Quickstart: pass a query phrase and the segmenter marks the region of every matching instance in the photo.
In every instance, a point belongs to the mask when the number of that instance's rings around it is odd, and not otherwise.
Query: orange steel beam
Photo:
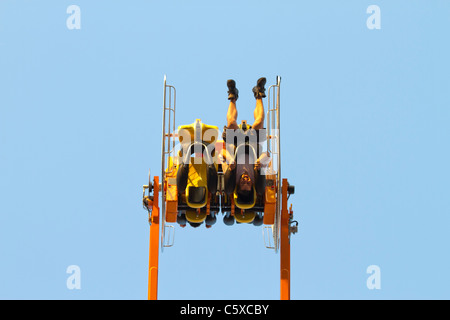
[[[283,179],[282,184],[282,201],[280,233],[280,300],[290,300],[290,236],[290,215],[288,211],[287,199],[288,193],[288,184],[287,179]]]
[[[159,216],[159,177],[155,175],[153,185],[153,201],[151,218],[150,233],[149,263],[148,290],[148,300],[157,300],[158,284],[158,273],[159,251],[159,223],[160,225]]]

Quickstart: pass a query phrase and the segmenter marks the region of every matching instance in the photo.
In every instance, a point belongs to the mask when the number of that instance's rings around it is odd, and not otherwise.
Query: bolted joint
[[[288,185],[288,187],[287,191],[289,195],[294,194],[295,192],[295,186],[293,185]]]
[[[298,231],[298,222],[294,220],[295,221],[291,221],[290,224],[289,229],[291,234],[296,234]]]
[[[143,203],[146,208],[148,209],[152,207],[153,205],[153,196],[145,196],[143,199]]]

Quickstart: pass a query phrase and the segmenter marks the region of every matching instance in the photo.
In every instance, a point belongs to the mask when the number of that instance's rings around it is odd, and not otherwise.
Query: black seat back
[[[189,189],[189,194],[188,201],[191,203],[199,204],[204,202],[205,201],[206,193],[206,188],[204,187],[198,187],[190,186]]]

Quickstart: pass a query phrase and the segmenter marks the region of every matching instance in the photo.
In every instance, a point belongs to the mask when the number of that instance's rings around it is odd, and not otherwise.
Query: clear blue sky
[[[225,1],[24,1],[0,0],[0,299],[147,299],[148,233],[147,214],[141,207],[142,185],[146,184],[148,169],[160,174],[162,88],[164,73],[177,89],[177,125],[191,123],[198,117],[208,124],[224,127],[227,104],[226,79],[234,78],[240,91],[238,118],[252,120],[254,103],[251,89],[261,75],[273,84],[277,75],[281,75],[282,173],[297,188],[290,200],[301,228],[292,241],[292,299],[449,299],[450,187],[450,128],[449,33],[450,1]],[[175,245],[160,256],[160,299],[279,299],[279,256],[264,247],[261,229],[247,225],[227,227],[220,221],[211,229],[176,228]],[[67,6],[74,4],[81,8],[81,30],[66,28]],[[366,7],[374,4],[381,8],[381,30],[368,30]],[[77,264],[81,269],[81,290],[68,290],[66,267]],[[366,285],[368,265],[378,265],[381,270],[381,290],[369,290]]]

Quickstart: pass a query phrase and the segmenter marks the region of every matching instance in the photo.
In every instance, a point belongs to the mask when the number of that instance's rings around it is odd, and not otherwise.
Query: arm
[[[217,172],[214,164],[210,164],[209,166],[208,164],[207,175],[207,183],[209,191],[210,192],[213,194],[215,194],[217,190],[217,186],[218,178]]]
[[[233,193],[236,185],[236,165],[234,157],[229,153],[227,149],[225,149],[225,158],[222,153],[219,156],[219,158],[222,163],[226,162],[228,165],[227,171],[225,172],[224,179],[225,189],[225,193],[229,195]]]
[[[232,169],[234,168],[235,164],[235,158],[231,155],[227,149],[225,149],[221,150],[225,152],[225,157],[222,152],[218,155],[220,162],[218,163],[225,163]]]
[[[262,153],[258,159],[257,158],[256,164],[259,165],[264,168],[267,167],[271,160],[271,159],[268,152],[263,152],[265,153]]]
[[[258,158],[255,164],[254,168],[255,184],[256,192],[261,195],[264,194],[265,190],[266,180],[266,176],[263,174],[261,174],[261,168],[266,168],[270,162],[270,158],[267,152],[265,152]]]
[[[229,195],[233,193],[236,185],[236,168],[234,164],[233,168],[229,167],[224,176],[225,189],[225,193]]]
[[[262,175],[261,172],[261,168],[256,168],[254,169],[255,183],[255,187],[257,194],[262,195],[264,194],[265,190],[266,183],[266,179],[265,175]]]

